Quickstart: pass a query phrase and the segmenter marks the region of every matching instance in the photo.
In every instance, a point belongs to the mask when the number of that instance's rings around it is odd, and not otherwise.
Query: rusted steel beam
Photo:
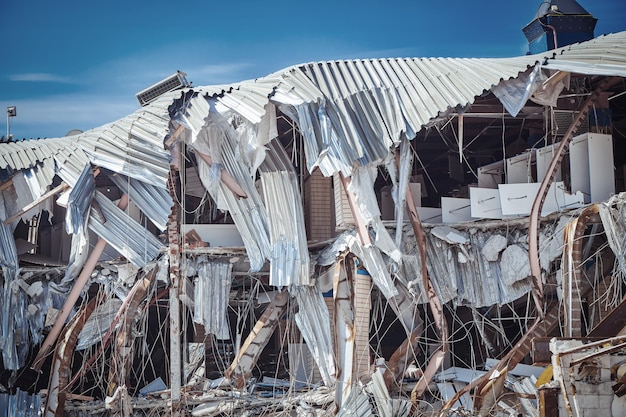
[[[407,188],[406,197],[407,208],[418,246],[420,256],[422,281],[428,300],[430,310],[432,314],[435,325],[439,334],[439,339],[441,344],[431,357],[427,366],[411,393],[412,415],[417,411],[417,400],[422,397],[434,375],[442,364],[448,349],[448,332],[447,323],[442,304],[435,291],[431,281],[428,275],[426,253],[426,236],[422,227],[413,197],[409,187]]]
[[[70,313],[97,264],[99,259],[107,245],[106,239],[100,238],[96,244],[84,265],[82,270],[75,282],[73,287],[57,317],[54,324],[43,343],[30,368],[40,373],[44,361],[50,352]],[[118,203],[118,208],[125,210],[129,202],[128,195],[123,194]]]
[[[549,188],[553,181],[558,167],[562,160],[576,131],[587,116],[590,109],[601,93],[621,81],[621,77],[606,77],[598,86],[581,106],[578,113],[562,139],[558,148],[550,163],[533,202],[529,218],[529,260],[533,285],[532,294],[539,316],[543,315],[543,291],[542,276],[539,255],[539,219],[543,205],[547,196]]]
[[[112,336],[118,323],[126,314],[131,301],[134,299],[136,293],[141,285],[143,285],[142,280],[138,280],[133,286],[117,312],[111,323],[107,332],[103,337],[97,352],[87,359],[68,384],[68,388],[72,386],[83,374],[86,370],[90,368],[97,358],[101,356],[104,351],[109,345]],[[150,280],[153,280],[158,268],[153,268],[148,274]]]
[[[442,407],[442,411],[448,410],[464,395],[475,389],[476,393],[474,404],[475,409],[480,409],[482,404],[482,399],[480,395],[484,388],[489,382],[491,377],[496,371],[501,373],[505,369],[512,369],[529,353],[532,347],[532,340],[536,337],[544,337],[559,323],[560,315],[558,303],[551,303],[548,307],[544,318],[537,317],[529,329],[516,344],[491,370],[475,380],[460,390]]]
[[[394,391],[398,388],[399,382],[403,376],[407,368],[412,362],[414,357],[414,353],[423,331],[423,321],[421,325],[415,327],[415,328],[407,338],[394,352],[387,362],[387,369],[384,375],[384,379],[387,389],[390,393]]]
[[[581,292],[583,287],[582,282],[582,272],[581,268],[583,261],[583,244],[585,231],[591,219],[598,214],[599,210],[597,205],[593,204],[585,208],[580,214],[576,220],[566,226],[565,233],[565,242],[566,253],[569,252],[570,256],[566,256],[565,268],[567,271],[566,279],[564,279],[565,320],[565,336],[578,338],[582,336],[582,301]]]
[[[62,417],[64,414],[65,401],[68,395],[68,383],[71,370],[71,361],[78,339],[79,335],[87,321],[96,308],[101,302],[104,297],[100,294],[93,298],[77,312],[63,332],[54,355],[48,387],[45,406],[45,417]]]
[[[130,299],[123,317],[121,325],[117,331],[116,340],[112,365],[109,374],[109,396],[113,393],[118,386],[131,387],[129,379],[132,366],[134,347],[134,338],[132,330],[132,326],[135,318],[140,309],[141,302],[146,298],[148,290],[153,282],[158,269],[154,268],[143,277],[137,280],[127,298]]]
[[[274,298],[269,304],[246,339],[229,368],[225,371],[225,376],[230,379],[232,384],[236,387],[240,389],[244,387],[246,381],[251,374],[252,370],[263,350],[269,341],[277,326],[280,318],[287,308],[289,297],[288,291],[284,287]]]

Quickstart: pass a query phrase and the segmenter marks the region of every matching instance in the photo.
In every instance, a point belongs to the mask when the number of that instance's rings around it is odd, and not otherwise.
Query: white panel
[[[582,193],[578,192],[575,194],[569,194],[566,190],[563,182],[557,182],[551,184],[551,185],[543,205],[541,215],[544,216],[554,212],[580,207],[584,204],[584,197]]]
[[[557,150],[559,143],[536,149],[536,162],[537,178],[537,182],[542,182],[544,178],[550,163]],[[554,177],[554,181],[561,181],[562,179],[561,171],[562,170],[558,169]]]
[[[234,224],[181,224],[181,234],[185,234],[193,229],[195,230],[203,241],[208,243],[212,247],[239,247],[244,246],[240,233]]]
[[[478,169],[478,186],[481,188],[490,188],[497,189],[498,184],[503,183],[504,165],[504,161],[499,161],[494,163],[480,167]]]
[[[535,152],[528,152],[506,159],[507,169],[507,184],[534,182],[532,168],[532,166],[535,160]]]
[[[424,207],[417,207],[417,212],[421,222],[426,223],[442,223],[442,208]]]
[[[589,154],[589,164],[591,201],[596,202],[607,201],[609,197],[615,193],[615,185],[612,135],[590,133],[588,142]]]
[[[573,193],[580,191],[584,194],[586,203],[590,203],[591,191],[590,186],[589,163],[589,158],[587,134],[574,137],[570,143],[569,150],[571,185],[571,189]]]
[[[458,223],[471,220],[471,210],[470,199],[460,198],[442,197],[441,201],[442,211],[442,223]]]
[[[502,212],[500,202],[500,198],[498,189],[471,187],[470,191],[471,217],[477,218],[502,219]]]
[[[533,202],[540,185],[539,183],[529,183],[525,184],[500,184],[499,187],[501,208],[503,216],[525,216],[530,214]]]

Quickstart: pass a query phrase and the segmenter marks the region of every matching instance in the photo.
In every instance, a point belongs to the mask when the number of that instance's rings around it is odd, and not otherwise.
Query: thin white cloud
[[[106,96],[86,94],[69,94],[67,95],[48,96],[37,99],[16,100],[9,103],[0,101],[0,105],[8,104],[17,106],[17,116],[11,120],[11,131],[16,138],[50,137],[62,137],[69,131],[73,129],[88,130],[109,123],[126,116],[136,110],[139,106],[133,94],[127,97],[115,96]]]
[[[73,83],[71,78],[61,76],[49,73],[24,73],[20,74],[14,74],[9,77],[11,81],[39,82],[43,82],[64,83],[68,84]]]

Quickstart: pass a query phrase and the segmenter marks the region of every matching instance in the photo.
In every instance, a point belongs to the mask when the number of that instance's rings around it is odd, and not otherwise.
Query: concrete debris
[[[504,282],[509,285],[511,285],[530,276],[530,268],[527,260],[528,258],[528,253],[525,249],[518,245],[509,245],[502,253],[500,262]]]

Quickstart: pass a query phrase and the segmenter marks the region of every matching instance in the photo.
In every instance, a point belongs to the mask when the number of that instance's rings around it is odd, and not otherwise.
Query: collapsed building
[[[294,66],[261,78],[223,86],[191,86],[181,71],[136,95],[142,108],[115,122],[68,137],[0,143],[0,262],[2,269],[0,348],[2,352],[0,407],[6,415],[84,416],[91,415],[296,415],[300,416],[515,415],[623,415],[626,353],[624,291],[626,220],[623,207],[626,202],[626,31],[561,46],[541,19],[560,18],[552,7],[527,27],[532,54],[515,58],[379,59],[318,62]],[[533,51],[548,40],[556,49]]]

